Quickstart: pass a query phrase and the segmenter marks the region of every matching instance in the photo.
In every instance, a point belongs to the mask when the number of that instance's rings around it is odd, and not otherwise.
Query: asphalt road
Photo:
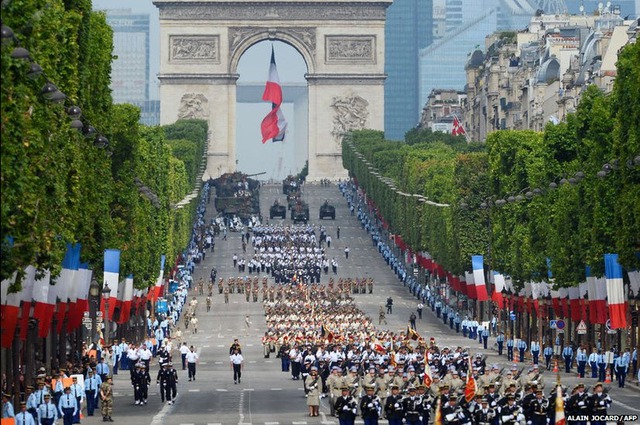
[[[263,358],[261,339],[266,329],[262,303],[246,302],[243,294],[230,294],[230,304],[225,304],[221,295],[214,290],[212,312],[206,312],[204,295],[198,297],[199,332],[183,331],[183,339],[190,345],[194,345],[200,355],[195,382],[187,382],[187,372],[180,370],[179,355],[174,354],[174,363],[179,370],[178,400],[174,405],[162,405],[154,383],[158,364],[152,364],[152,385],[148,406],[135,406],[127,372],[115,376],[115,396],[113,417],[116,423],[128,425],[164,425],[251,424],[255,425],[298,424],[338,424],[337,418],[328,417],[329,410],[325,399],[321,400],[321,416],[313,418],[307,417],[307,408],[301,381],[292,381],[290,373],[281,372],[280,361],[273,354],[267,359]],[[333,240],[328,255],[339,260],[338,277],[373,277],[375,281],[373,294],[353,294],[359,307],[377,322],[378,309],[390,295],[394,300],[394,314],[387,316],[388,328],[398,331],[406,329],[407,321],[417,302],[396,278],[372,244],[370,236],[361,229],[355,217],[351,217],[344,199],[335,185],[328,187],[310,185],[305,188],[305,197],[310,205],[311,223],[318,224],[318,208],[326,198],[336,206],[336,220],[321,220]],[[208,280],[210,270],[214,265],[218,270],[218,278],[239,277],[238,271],[231,266],[234,252],[242,256],[240,233],[229,233],[227,242],[217,238],[215,254],[207,253],[205,260],[195,271],[194,282],[201,276]],[[430,310],[426,309],[422,320],[418,322],[417,330],[426,339],[434,336],[440,346],[470,346],[473,352],[484,352],[478,343],[465,338],[444,326]],[[637,414],[640,389],[630,382],[625,389],[612,388],[610,393],[614,401],[610,414]],[[246,363],[241,384],[233,384],[233,374],[229,362],[228,349],[234,338],[240,338]],[[277,197],[283,204],[286,200],[279,186],[263,186],[261,193],[262,216],[268,218],[268,208]],[[497,363],[503,366],[507,364],[505,355],[500,359],[492,348],[486,351],[488,364]],[[575,376],[562,373],[564,385],[573,386],[579,381]],[[103,423],[97,411],[97,416],[83,419],[82,424]],[[212,198],[207,212],[210,217],[214,212]],[[250,314],[251,326],[246,328],[244,318]],[[347,245],[350,249],[349,259],[345,260],[344,249]],[[336,226],[341,228],[340,240],[336,238]],[[553,382],[555,377],[545,375],[546,382]],[[273,221],[290,224],[291,219]],[[326,283],[329,276],[323,275],[322,283]],[[593,384],[588,378],[584,383]]]

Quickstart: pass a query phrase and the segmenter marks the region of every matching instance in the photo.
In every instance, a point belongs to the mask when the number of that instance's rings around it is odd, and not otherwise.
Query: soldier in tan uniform
[[[518,386],[518,382],[514,379],[513,378],[513,374],[511,371],[507,372],[506,377],[502,380],[502,384],[499,391],[502,396],[504,396],[511,385],[515,385],[516,389]]]
[[[329,402],[331,415],[335,415],[334,406],[336,400],[342,395],[341,388],[344,384],[344,380],[341,374],[342,372],[341,368],[334,366],[332,369],[330,376],[326,379],[326,384],[329,389],[330,395]]]

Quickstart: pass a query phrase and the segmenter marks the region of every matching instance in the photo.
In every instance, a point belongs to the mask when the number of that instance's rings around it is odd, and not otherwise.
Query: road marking
[[[219,348],[223,347],[226,345],[222,344],[220,344],[216,346]]]
[[[222,425],[222,423],[209,423],[206,425]]]
[[[271,391],[280,391],[283,389],[281,388],[271,388]]]
[[[279,425],[279,422],[265,422],[264,425]]]
[[[188,392],[200,392],[200,389],[189,389]]]
[[[307,423],[307,421],[292,421],[292,425],[306,425]]]
[[[241,390],[243,391],[253,391],[256,389],[250,388],[246,388],[246,389]]]
[[[154,416],[151,422],[151,425],[162,425],[164,422],[164,417],[166,416],[170,409],[171,405],[167,404],[164,404],[163,408]]]
[[[210,348],[210,345],[204,345],[201,347],[206,348]],[[207,338],[209,338],[208,336]]]
[[[255,345],[253,344],[246,344],[247,347],[252,347]]]
[[[216,361],[215,364],[221,364],[224,362],[220,361]]]
[[[250,361],[248,362],[250,363],[256,363],[256,361],[254,360]]]
[[[266,360],[263,362],[268,363],[273,363],[273,360]]]
[[[216,391],[221,392],[228,392],[228,390],[226,389],[218,388],[220,389],[216,389]]]

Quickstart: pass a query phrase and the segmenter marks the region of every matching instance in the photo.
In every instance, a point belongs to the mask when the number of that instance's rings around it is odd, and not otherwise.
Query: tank
[[[226,215],[235,215],[244,220],[248,220],[251,216],[256,216],[260,214],[259,198],[259,182],[248,175],[239,172],[227,173],[213,180],[213,185],[216,190],[215,207],[217,212]]]
[[[307,203],[301,200],[298,200],[291,210],[291,218],[294,223],[302,222],[306,225],[309,220],[309,207]]]
[[[328,218],[332,218],[330,219],[335,220],[335,207],[332,205],[327,202],[329,201],[325,201],[321,206],[319,210],[319,219]]]
[[[287,208],[286,206],[281,204],[276,200],[272,206],[271,205],[269,215],[271,220],[275,217],[279,217],[285,220],[287,212]]]

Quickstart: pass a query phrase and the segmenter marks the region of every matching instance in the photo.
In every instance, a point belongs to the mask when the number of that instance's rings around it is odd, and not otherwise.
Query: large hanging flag
[[[51,323],[50,319],[53,313],[53,307],[55,304],[55,298],[52,306],[49,303],[49,291],[56,287],[51,285],[50,284],[50,274],[49,270],[46,270],[41,278],[36,280],[33,289],[33,300],[35,300],[33,317],[38,320],[39,334],[42,338],[48,336],[49,328]]]
[[[281,107],[283,99],[282,90],[276,65],[274,49],[272,45],[269,73],[262,99],[262,100],[272,102],[272,109],[263,120],[261,124],[262,143],[266,143],[270,139],[275,142],[284,140],[287,127],[287,122],[282,112]]]
[[[133,298],[133,275],[129,274],[124,282],[122,302],[120,309],[120,314],[119,318],[118,323],[121,324],[128,322],[130,316],[131,306]]]
[[[103,290],[108,284],[112,295],[116,295],[118,292],[120,258],[121,250],[114,249],[109,249],[104,251],[104,281]],[[109,301],[109,318],[113,318],[113,315],[116,305],[115,297]],[[102,301],[101,311],[105,314],[105,310],[104,299]]]
[[[453,123],[452,128],[451,134],[454,136],[461,135],[465,135],[466,133],[465,129],[464,128],[456,115],[454,115]]]
[[[161,257],[161,261],[159,275],[154,286],[149,293],[149,299],[153,304],[157,300],[160,295],[162,288],[164,284],[164,270],[166,258],[164,254]]]
[[[564,408],[564,400],[562,392],[562,386],[558,383],[556,390],[555,416],[555,425],[566,425],[565,415]]]
[[[75,277],[80,265],[80,255],[81,245],[68,243],[60,274],[56,281],[58,304],[57,302],[56,325],[56,332],[60,333],[64,324],[64,320],[68,310],[68,303],[70,294],[73,290]]]
[[[483,255],[473,255],[472,258],[472,264],[475,289],[476,296],[478,301],[488,301],[488,295],[485,282],[483,259]]]
[[[8,348],[12,345],[15,335],[15,331],[19,316],[20,308],[21,296],[20,292],[9,292],[9,288],[16,282],[17,274],[15,271],[11,279],[2,280],[0,287],[0,302],[1,308],[0,312],[1,346],[3,348]]]
[[[626,306],[623,281],[622,268],[618,261],[618,254],[605,254],[605,272],[607,288],[607,292],[611,329],[626,328],[627,323],[626,318],[626,314],[627,310]]]

